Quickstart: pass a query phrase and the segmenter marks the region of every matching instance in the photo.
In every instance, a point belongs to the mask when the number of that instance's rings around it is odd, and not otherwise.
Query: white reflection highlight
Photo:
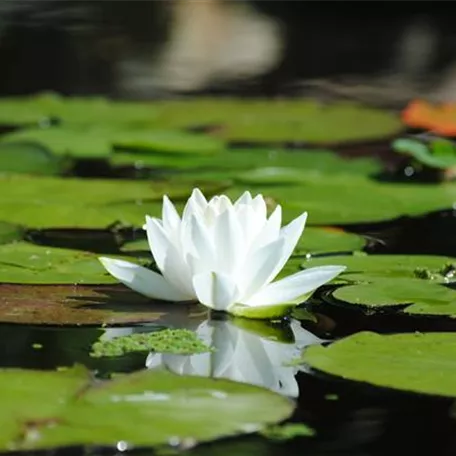
[[[179,375],[191,375],[218,378],[223,378],[264,387],[284,395],[295,398],[299,396],[299,389],[295,376],[301,367],[287,365],[294,359],[300,356],[303,349],[307,346],[325,342],[300,326],[298,321],[292,320],[287,328],[282,329],[257,321],[250,323],[244,319],[232,318],[224,321],[208,320],[199,325],[196,331],[198,336],[208,345],[214,348],[213,352],[191,355],[184,355],[164,354],[152,352],[147,356],[146,365],[149,369],[163,367]],[[294,341],[290,342],[278,340],[288,333],[293,336]]]

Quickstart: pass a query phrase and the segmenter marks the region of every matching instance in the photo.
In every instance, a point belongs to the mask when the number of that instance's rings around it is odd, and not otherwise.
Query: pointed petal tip
[[[119,261],[113,258],[105,257],[98,257],[98,259],[102,265],[106,268],[111,265],[116,263],[116,261]]]

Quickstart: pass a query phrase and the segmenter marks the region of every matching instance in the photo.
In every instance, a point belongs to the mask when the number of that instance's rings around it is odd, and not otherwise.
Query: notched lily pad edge
[[[407,308],[414,305],[414,302],[404,303],[392,303],[391,305],[375,306],[361,303],[353,304],[348,303],[333,296],[333,293],[339,288],[346,286],[353,286],[357,284],[345,284],[330,286],[330,289],[323,290],[319,296],[322,300],[322,304],[331,307],[339,308],[370,317],[382,316],[401,317],[418,320],[437,320],[456,321],[456,314],[443,315],[418,313],[418,314],[404,312]],[[320,304],[317,308],[321,310],[322,305]]]

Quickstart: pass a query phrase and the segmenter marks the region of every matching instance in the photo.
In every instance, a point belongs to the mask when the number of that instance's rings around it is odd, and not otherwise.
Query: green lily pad
[[[74,129],[55,127],[43,129],[30,129],[22,130],[0,136],[0,144],[4,147],[5,144],[21,142],[31,143],[49,150],[56,156],[68,156],[80,158],[106,158],[111,154],[112,148],[109,139],[109,133],[104,130],[99,130],[92,128],[72,128]]]
[[[1,369],[0,374],[0,379],[2,402],[2,410],[0,414],[0,450],[6,451],[17,447],[17,440],[21,434],[21,427],[26,422],[35,423],[51,424],[51,417],[59,415],[69,399],[89,382],[89,372],[82,368],[76,368],[70,370],[59,372],[22,370],[18,369]]]
[[[144,371],[120,376],[114,380],[91,384],[87,372],[82,367],[60,372],[6,370],[0,371],[1,395],[3,406],[0,415],[0,450],[27,450],[74,445],[105,445],[115,447],[118,441],[123,441],[128,446],[148,446],[167,445],[171,442],[191,441],[195,443],[232,435],[254,432],[288,417],[294,408],[292,402],[275,393],[253,386],[222,380],[177,376],[165,371]],[[220,418],[214,423],[214,414]]]
[[[310,227],[306,228],[297,245],[292,255],[297,255],[331,253],[357,251],[362,249],[366,245],[366,240],[362,237],[356,234],[348,233],[336,228],[325,228]]]
[[[186,200],[190,195],[193,186],[197,186],[209,195],[219,191],[225,184],[221,182],[193,182],[182,179],[165,181],[146,181],[95,179],[84,179],[10,175],[0,177],[0,220],[35,228],[58,227],[72,227],[103,228],[115,222],[143,226],[145,214],[156,215],[160,214],[162,197],[166,194],[176,200]]]
[[[432,139],[427,145],[425,142],[415,139],[405,138],[401,138],[396,140],[392,143],[392,147],[395,151],[412,157],[424,165],[434,168],[445,169],[456,166],[456,146],[452,141],[442,138],[438,138]]]
[[[0,99],[0,124],[7,125],[31,126],[40,124],[51,118],[57,119],[65,125],[91,126],[95,124],[100,125],[114,125],[138,127],[151,126],[156,116],[154,107],[152,103],[113,102],[101,97],[80,98],[74,97],[64,97],[54,93],[43,93],[35,96],[12,97]]]
[[[302,263],[301,266],[307,268],[332,264],[337,260],[337,264],[344,265],[348,268],[340,275],[345,281],[359,283],[368,283],[375,279],[390,279],[394,278],[409,279],[426,279],[440,283],[445,283],[447,281],[444,276],[448,265],[456,262],[455,258],[449,257],[426,255],[378,255],[356,254],[352,255],[337,256],[336,258],[327,257],[323,258],[313,258]]]
[[[0,173],[15,173],[39,175],[58,175],[68,170],[70,162],[54,155],[47,149],[33,142],[8,142],[4,143],[0,142]]]
[[[199,154],[216,153],[223,149],[224,145],[223,141],[206,135],[176,131],[163,131],[151,129],[121,129],[110,126],[92,127],[74,125],[70,127],[55,127],[43,129],[26,129],[3,135],[0,139],[0,146],[5,147],[12,143],[25,143],[48,149],[56,156],[69,156],[77,158],[109,158],[114,148],[129,149],[143,151],[152,151],[164,154]]]
[[[0,221],[0,245],[5,244],[16,241],[22,240],[24,233],[24,229],[20,226],[16,225],[6,222]]]
[[[456,333],[421,333],[381,335],[369,332],[361,332],[333,343],[327,346],[313,346],[306,349],[301,360],[317,370],[349,380],[364,382],[377,386],[391,388],[419,393],[443,396],[456,397]]]
[[[419,279],[396,279],[377,279],[368,284],[349,286],[344,286],[336,290],[332,295],[337,299],[349,305],[360,305],[365,307],[378,309],[398,306],[403,307],[402,312],[413,315],[436,315],[447,316],[451,318],[456,318],[456,291],[437,284],[430,283]]]
[[[169,100],[161,102],[115,102],[100,98],[73,98],[61,97],[55,94],[43,94],[33,97],[0,98],[0,123],[10,125],[37,125],[44,120],[52,117],[60,119],[65,127],[85,127],[93,125],[144,128],[184,128],[193,126],[214,125],[222,127],[217,136],[222,138],[241,141],[305,141],[313,143],[337,143],[347,141],[372,140],[390,136],[402,129],[401,121],[396,114],[351,103],[337,103],[330,106],[324,106],[317,102],[309,100],[261,100],[219,99]]]
[[[302,178],[301,173],[312,169],[331,174],[342,172],[367,175],[372,175],[380,172],[382,167],[380,162],[372,158],[359,158],[347,160],[328,150],[290,150],[275,148],[265,148],[243,149],[233,148],[224,150],[217,154],[182,155],[169,154],[116,152],[111,159],[112,163],[121,165],[130,164],[135,164],[144,166],[163,167],[173,170],[185,170],[189,173],[196,172],[208,175],[211,171],[224,172],[226,177],[235,179],[240,182],[248,184],[262,184],[277,183],[277,179],[285,184],[299,182]],[[274,169],[273,175],[266,170]],[[257,170],[258,165],[262,167]]]
[[[115,135],[113,141],[113,146],[123,149],[131,149],[141,151],[150,151],[163,154],[203,154],[210,154],[220,152],[224,147],[224,142],[216,138],[201,134],[197,134],[185,132],[175,131],[145,130],[130,130]]]
[[[7,283],[59,284],[92,284],[115,283],[116,281],[107,273],[94,254],[75,250],[33,245],[25,242],[18,242],[0,245],[0,282]]]
[[[381,221],[405,215],[419,215],[432,211],[451,208],[456,200],[456,182],[446,182],[438,185],[380,182],[363,175],[343,173],[337,174],[327,174],[315,169],[303,172],[303,178],[298,185],[262,185],[234,186],[226,192],[230,197],[237,198],[244,190],[249,189],[256,193],[261,193],[269,199],[271,208],[277,203],[282,205],[286,219],[290,220],[305,211],[309,212],[309,224],[326,224],[324,225]]]
[[[337,103],[326,107],[315,101],[302,99],[284,100],[201,99],[193,100],[156,102],[157,115],[156,124],[167,127],[185,127],[203,125],[216,125],[222,127],[218,134],[227,139],[237,141],[281,142],[294,141],[305,141],[311,143],[340,143],[346,141],[355,141],[379,139],[395,134],[403,128],[398,115],[383,111],[365,107],[352,103]]]
[[[100,286],[76,285],[34,285],[0,284],[0,322],[7,323],[42,325],[108,325],[144,323],[153,323],[157,325],[181,325],[183,320],[195,318],[201,318],[201,309],[197,306],[188,304],[154,301],[130,290],[122,285]]]
[[[448,266],[456,260],[448,257],[429,256],[383,255],[356,255],[354,256],[339,256],[335,258],[316,258],[303,263],[303,267],[311,267],[334,263],[347,266],[347,270],[338,277],[339,283],[350,283],[335,290],[331,295],[344,304],[366,309],[377,310],[388,308],[400,307],[401,312],[413,315],[438,315],[456,318],[456,291],[442,285],[452,280],[453,268]]]
[[[51,101],[51,97],[43,96],[37,97],[16,97],[0,98],[0,125],[17,126],[37,126],[41,123],[46,121],[51,117],[49,109],[45,106]]]

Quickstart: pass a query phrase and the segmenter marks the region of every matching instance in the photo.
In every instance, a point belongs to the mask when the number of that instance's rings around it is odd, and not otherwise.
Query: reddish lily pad
[[[199,307],[190,304],[153,301],[120,285],[106,286],[56,285],[26,285],[0,284],[0,322],[23,324],[70,325],[111,325],[120,324],[151,323],[164,324],[166,317],[166,324],[180,325],[189,319],[203,316]]]
[[[420,100],[413,100],[402,113],[402,120],[409,127],[429,130],[435,133],[445,136],[456,136],[456,104],[446,104],[436,105]]]

